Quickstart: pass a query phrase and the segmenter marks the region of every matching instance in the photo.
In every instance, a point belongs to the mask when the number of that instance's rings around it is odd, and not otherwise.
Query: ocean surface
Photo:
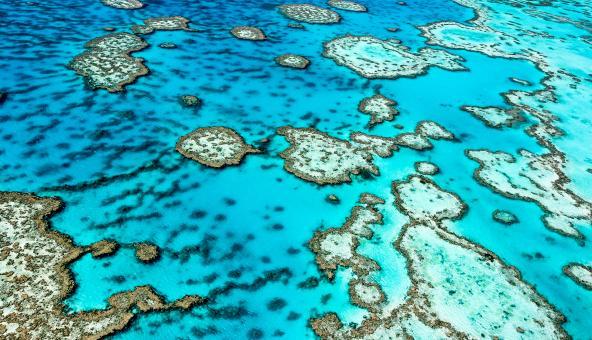
[[[269,338],[282,334],[285,339],[315,338],[307,320],[325,312],[335,311],[345,323],[360,323],[368,312],[351,304],[347,292],[348,270],[340,269],[333,283],[322,278],[307,244],[317,229],[342,225],[361,193],[369,192],[387,200],[380,210],[385,220],[372,240],[361,243],[359,253],[371,255],[383,269],[376,277],[392,305],[403,302],[410,285],[404,257],[391,245],[408,219],[394,205],[391,183],[413,174],[415,161],[433,161],[441,170],[433,179],[444,189],[456,193],[469,206],[466,216],[450,225],[450,230],[490,250],[521,272],[522,277],[566,317],[565,330],[576,339],[589,339],[592,326],[592,292],[580,286],[561,272],[566,263],[592,264],[591,225],[579,227],[583,241],[564,236],[545,227],[541,219],[545,211],[534,202],[506,197],[477,182],[473,175],[479,164],[465,156],[465,149],[485,149],[515,154],[520,149],[543,154],[546,148],[524,131],[534,122],[528,118],[510,128],[493,129],[460,108],[464,105],[509,107],[502,94],[512,90],[542,91],[545,74],[530,60],[496,57],[470,50],[428,45],[462,57],[465,71],[450,71],[434,67],[414,78],[367,79],[323,56],[323,44],[341,35],[371,35],[380,39],[398,39],[412,51],[428,46],[418,27],[445,20],[470,25],[476,11],[450,0],[408,0],[404,6],[394,1],[360,0],[369,10],[363,13],[338,10],[343,20],[335,25],[304,24],[306,29],[293,29],[275,7],[286,1],[232,1],[146,0],[142,9],[125,10],[108,7],[98,0],[28,1],[5,0],[0,3],[0,91],[7,92],[7,99],[0,107],[0,190],[61,197],[66,207],[51,219],[52,226],[83,246],[108,238],[123,245],[115,255],[98,260],[87,254],[70,266],[78,287],[64,302],[69,312],[107,308],[108,296],[148,283],[170,301],[193,293],[212,299],[206,308],[139,315],[116,339],[170,338]],[[396,101],[400,112],[394,121],[382,123],[371,130],[374,135],[391,136],[414,129],[418,121],[434,120],[456,135],[459,141],[433,141],[434,148],[423,152],[403,148],[389,158],[376,158],[380,176],[354,176],[351,183],[321,186],[301,179],[286,171],[278,154],[290,145],[274,132],[281,126],[311,127],[346,140],[352,131],[368,132],[368,117],[357,111],[359,101],[377,92]],[[557,126],[566,133],[553,141],[565,156],[570,189],[586,200],[592,199],[590,132],[592,57],[591,3],[563,1],[540,5],[540,10],[574,20],[549,20],[550,33],[579,41],[573,49],[581,58],[559,65],[582,79],[578,91],[556,87],[557,99],[553,112],[559,119]],[[150,46],[132,55],[144,59],[150,73],[116,93],[89,88],[84,79],[66,66],[88,41],[106,34],[105,26],[124,32],[148,18],[175,15],[187,17],[193,31],[159,31],[142,36]],[[201,165],[174,151],[177,140],[197,127],[226,126],[239,132],[249,144],[270,137],[263,153],[247,156],[240,165],[216,169]],[[132,243],[150,241],[162,248],[161,259],[151,265],[136,261]],[[273,58],[286,53],[302,54],[312,62],[305,71],[277,66]],[[255,26],[263,30],[269,39],[258,42],[237,39],[228,33],[234,26]],[[520,221],[508,227],[490,218],[496,208],[513,212]],[[204,101],[200,108],[182,107],[178,96],[192,94]],[[318,287],[302,288],[302,282],[318,277]],[[488,4],[504,12],[509,5],[502,1]],[[340,198],[339,205],[325,200],[330,193]],[[173,50],[159,47],[164,42],[178,45]],[[328,8],[324,0],[307,2]],[[589,70],[578,75],[571,67]],[[569,102],[581,98],[576,108]]]

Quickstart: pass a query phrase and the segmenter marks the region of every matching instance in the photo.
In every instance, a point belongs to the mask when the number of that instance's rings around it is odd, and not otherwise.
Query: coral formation
[[[334,184],[351,181],[351,175],[357,175],[364,172],[375,175],[379,174],[378,169],[372,162],[372,154],[365,149],[357,147],[346,141],[332,137],[327,134],[311,128],[295,128],[288,126],[278,129],[277,133],[285,137],[291,146],[279,155],[285,160],[284,166],[286,170],[303,179],[320,184]]]
[[[510,225],[518,222],[518,220],[516,216],[510,212],[508,211],[496,209],[492,214],[492,218],[496,221],[503,224]]]
[[[256,148],[245,143],[244,139],[235,131],[229,128],[223,127],[204,127],[199,128],[188,134],[180,138],[176,146],[176,150],[184,156],[188,158],[210,167],[219,168],[230,165],[238,165],[246,154],[259,152]]]
[[[135,255],[138,260],[145,263],[150,263],[154,262],[160,258],[160,252],[159,247],[154,244],[147,242],[143,242],[134,244],[135,250]]]
[[[563,267],[564,274],[571,278],[575,282],[579,285],[588,290],[592,290],[592,267],[577,263],[571,263]]]
[[[112,240],[102,240],[92,244],[88,247],[93,258],[101,258],[110,256],[114,255],[119,248],[120,247],[118,243]]]
[[[330,0],[327,2],[329,6],[339,9],[344,10],[356,12],[366,12],[367,8],[363,5],[353,1],[345,0]]]
[[[0,275],[3,279],[0,288],[0,338],[79,338],[98,339],[115,333],[127,327],[138,312],[162,311],[174,308],[188,309],[206,300],[198,296],[188,296],[169,304],[149,286],[140,286],[131,291],[115,294],[108,299],[108,309],[68,314],[64,311],[62,301],[73,291],[75,284],[68,268],[70,264],[85,253],[85,249],[75,246],[67,236],[51,230],[46,219],[61,208],[61,202],[55,198],[42,198],[27,194],[2,192],[0,196],[0,237],[2,248],[0,255]]]
[[[262,30],[256,27],[248,26],[239,26],[234,28],[230,31],[232,35],[239,39],[246,40],[259,41],[268,39]]]
[[[160,30],[189,30],[188,25],[190,21],[188,19],[181,16],[172,16],[170,17],[158,17],[146,19],[144,21],[144,25],[135,25],[131,27],[132,31],[137,34],[149,34],[155,31]]]
[[[274,59],[276,63],[282,66],[287,67],[300,69],[304,69],[308,67],[310,63],[308,59],[302,56],[293,54],[285,54],[280,56],[279,56]]]
[[[419,174],[424,175],[434,175],[438,173],[439,169],[437,165],[433,163],[429,162],[422,161],[420,162],[415,162],[414,165],[415,169]]]
[[[107,5],[108,6],[120,9],[138,9],[143,7],[144,5],[143,3],[137,0],[101,0],[103,4]]]
[[[202,102],[197,96],[191,95],[183,95],[180,97],[180,101],[183,106],[188,107],[196,107],[201,106]]]
[[[85,45],[86,51],[76,57],[67,65],[72,69],[84,77],[92,88],[102,88],[112,92],[122,91],[125,85],[129,84],[135,81],[137,77],[148,74],[148,70],[143,63],[143,59],[131,57],[129,53],[145,49],[149,45],[141,38],[129,33],[114,33],[98,38],[92,40]]]
[[[387,306],[369,306],[370,316],[359,325],[344,325],[335,313],[328,313],[310,320],[311,327],[321,339],[402,338],[482,338],[547,337],[567,339],[568,335],[561,326],[566,319],[527,283],[523,281],[518,271],[505,263],[493,253],[444,229],[443,222],[462,217],[465,205],[458,196],[443,190],[429,179],[419,176],[411,176],[406,180],[392,183],[398,208],[410,218],[394,245],[407,260],[407,268],[412,283],[404,303],[391,309]],[[354,302],[361,306],[366,302],[382,299],[377,291],[367,290],[353,291],[350,281],[350,293],[355,298]],[[366,298],[361,302],[357,300],[361,292]],[[414,208],[419,201],[420,212]]]
[[[397,102],[381,95],[382,94],[376,94],[371,97],[366,98],[361,101],[358,106],[358,110],[363,113],[372,116],[367,126],[372,127],[385,121],[392,121],[399,112],[395,107],[397,104]]]
[[[393,40],[381,40],[372,36],[358,36],[346,35],[334,39],[324,44],[323,56],[331,59],[339,65],[346,66],[365,78],[376,78],[395,79],[401,77],[415,77],[426,73],[428,68],[434,66],[453,71],[466,70],[459,62],[464,59],[445,51],[428,48],[419,49],[418,53],[411,53],[408,48]]]
[[[507,197],[535,202],[544,210],[543,222],[549,228],[561,234],[577,238],[582,238],[581,233],[577,230],[576,225],[588,225],[592,223],[592,205],[579,197],[566,187],[567,180],[561,172],[562,160],[558,155],[552,153],[537,155],[526,150],[520,150],[517,158],[506,152],[494,152],[487,150],[466,150],[466,156],[479,163],[479,168],[474,172],[474,176],[480,183],[494,191]]]
[[[488,107],[466,106],[462,106],[461,109],[471,114],[482,121],[488,126],[493,128],[510,127],[523,119],[520,113],[520,110],[516,108],[507,109],[503,109],[498,107]]]
[[[329,24],[338,23],[341,19],[340,15],[334,11],[309,4],[286,4],[278,6],[280,13],[289,18],[295,20],[312,24]]]

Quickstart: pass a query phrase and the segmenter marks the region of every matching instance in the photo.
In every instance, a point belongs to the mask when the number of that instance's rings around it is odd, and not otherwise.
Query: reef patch
[[[512,213],[508,211],[496,209],[492,214],[492,217],[494,221],[507,225],[509,225],[514,224],[518,222],[518,218]]]
[[[138,260],[145,263],[152,263],[156,261],[160,258],[160,251],[159,247],[154,244],[147,242],[143,242],[134,244],[135,251],[135,255]]]
[[[134,33],[139,34],[149,34],[155,31],[160,30],[170,31],[171,30],[189,30],[188,25],[190,21],[188,19],[181,16],[171,16],[169,17],[158,17],[146,19],[143,21],[145,25],[133,25],[131,28]]]
[[[337,12],[324,8],[309,4],[287,4],[278,6],[280,13],[290,19],[312,24],[332,24],[340,22],[341,16]]]
[[[358,108],[359,111],[365,114],[370,115],[370,120],[368,124],[369,127],[372,127],[385,121],[392,121],[399,112],[396,108],[397,102],[384,96],[380,94],[376,94],[372,96],[364,99],[359,103]]]
[[[230,165],[238,165],[247,154],[260,152],[256,148],[245,143],[244,139],[235,131],[229,128],[223,127],[204,127],[199,128],[188,134],[180,138],[176,146],[176,150],[184,156],[207,166],[215,168],[219,168]]]
[[[446,221],[462,217],[465,205],[459,197],[442,189],[429,179],[419,176],[410,176],[407,180],[393,182],[393,189],[397,207],[410,218],[410,223],[404,226],[394,246],[406,259],[411,286],[403,303],[397,307],[379,306],[369,306],[370,316],[364,319],[361,325],[345,325],[334,312],[310,319],[310,324],[315,333],[323,339],[402,338],[485,338],[550,337],[560,339],[570,338],[560,324],[565,323],[565,317],[536,292],[533,287],[523,281],[518,271],[505,263],[493,253],[450,232],[441,225]],[[380,298],[375,291],[368,290],[367,301]],[[422,207],[416,212],[416,205],[419,201]],[[354,291],[354,298],[360,293]],[[350,296],[352,290],[350,281]]]
[[[452,71],[466,70],[464,66],[460,64],[463,58],[442,50],[423,48],[416,53],[411,53],[407,47],[394,40],[381,40],[372,36],[360,36],[346,35],[334,39],[324,44],[323,56],[332,59],[335,63],[348,67],[363,77],[371,79],[377,78],[388,79],[394,79],[402,77],[416,77],[426,73],[428,68],[435,66]]]
[[[308,59],[302,56],[293,54],[286,54],[279,56],[274,59],[277,64],[281,66],[299,69],[304,69],[308,67],[310,63]]]
[[[28,194],[0,192],[0,239],[2,243],[2,250],[0,254],[0,274],[3,283],[0,287],[0,338],[79,338],[97,339],[116,333],[127,327],[139,312],[163,311],[173,309],[188,309],[205,301],[202,297],[190,295],[169,304],[149,286],[138,286],[134,290],[113,295],[108,300],[108,309],[68,314],[63,310],[63,299],[70,295],[76,285],[67,266],[85,253],[85,249],[75,246],[67,236],[51,230],[46,219],[62,208],[61,201],[55,198],[42,198]]]
[[[363,5],[359,3],[353,1],[345,0],[330,0],[326,3],[330,6],[338,9],[356,12],[367,12],[367,8]]]
[[[290,144],[289,148],[279,154],[285,160],[284,168],[298,177],[319,184],[336,184],[351,181],[351,176],[360,174],[364,172],[375,175],[379,174],[378,168],[372,163],[372,155],[368,150],[354,146],[350,142],[333,137],[325,133],[312,128],[295,128],[287,126],[278,129],[277,133],[285,137]]]
[[[434,175],[440,172],[439,168],[436,164],[429,162],[423,161],[419,161],[421,162],[415,162],[414,165],[415,171],[422,175]]]
[[[468,106],[464,106],[460,108],[469,113],[475,117],[482,121],[488,126],[494,128],[510,127],[518,122],[524,120],[520,114],[520,110],[516,108],[508,109],[504,109],[497,107],[486,107]]]
[[[131,57],[129,53],[145,49],[149,45],[141,38],[129,33],[114,33],[89,41],[84,47],[88,50],[74,58],[67,66],[74,70],[78,74],[83,76],[91,87],[95,89],[102,88],[112,92],[122,91],[125,85],[132,83],[139,77],[147,74],[150,71],[143,65],[143,59]]]
[[[571,263],[563,267],[564,274],[571,278],[575,282],[579,285],[588,290],[592,290],[592,267],[577,263]]]
[[[230,31],[232,35],[239,39],[245,40],[260,41],[268,39],[262,30],[256,27],[248,26],[239,26],[235,27]]]
[[[137,0],[101,0],[102,3],[108,6],[120,9],[127,9],[129,10],[142,8],[144,5],[143,3]]]
[[[534,202],[544,210],[545,214],[542,219],[545,225],[552,230],[564,235],[577,238],[583,237],[574,225],[588,225],[592,223],[592,205],[576,195],[564,185],[570,181],[561,172],[563,161],[559,155],[552,153],[538,155],[525,150],[519,150],[519,156],[515,157],[509,153],[484,150],[466,150],[467,157],[479,163],[479,168],[474,172],[474,176],[481,184],[506,197]]]

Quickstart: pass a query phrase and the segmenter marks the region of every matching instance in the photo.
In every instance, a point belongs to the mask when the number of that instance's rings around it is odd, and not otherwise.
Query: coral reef
[[[395,107],[397,104],[397,102],[379,94],[376,94],[371,97],[366,98],[361,101],[358,106],[358,110],[363,113],[372,116],[367,126],[372,127],[385,121],[392,121],[399,112]]]
[[[523,120],[519,109],[515,108],[508,109],[504,109],[497,107],[486,107],[466,106],[462,106],[461,109],[471,114],[482,121],[488,126],[493,128],[510,127],[516,123]]]
[[[592,290],[592,267],[577,263],[571,263],[563,267],[564,274],[571,278],[575,282],[579,285],[588,290]]]
[[[515,215],[508,211],[496,209],[492,214],[492,218],[497,222],[508,225],[510,225],[518,222],[518,218]]]
[[[141,38],[129,33],[115,33],[91,40],[84,47],[88,50],[74,58],[67,66],[80,75],[84,76],[90,86],[95,89],[102,88],[112,92],[122,91],[125,85],[129,84],[135,81],[137,77],[148,74],[148,70],[143,63],[143,59],[131,57],[129,53],[145,49],[149,45]]]
[[[202,102],[197,96],[191,95],[183,95],[180,97],[180,101],[183,106],[188,107],[196,107],[201,106]]]
[[[159,247],[154,244],[147,242],[143,242],[134,244],[135,250],[135,255],[138,260],[145,263],[150,263],[154,262],[160,258],[160,252]]]
[[[398,208],[410,218],[394,245],[407,260],[407,268],[412,283],[404,303],[393,308],[386,306],[368,306],[371,313],[360,325],[344,325],[335,313],[329,313],[309,320],[314,332],[323,339],[402,338],[489,338],[548,337],[563,339],[570,338],[561,326],[566,319],[527,283],[523,281],[518,271],[487,250],[444,229],[443,222],[462,217],[465,205],[459,197],[443,190],[429,179],[419,176],[411,176],[406,180],[392,183]],[[385,299],[378,294],[383,290],[353,291],[350,281],[350,296],[354,296],[353,302],[363,307],[365,302]],[[361,293],[366,300],[357,301]],[[420,202],[420,212],[414,206]]]
[[[145,19],[144,21],[144,25],[135,25],[131,28],[134,33],[139,34],[149,34],[155,31],[160,30],[189,30],[188,25],[190,21],[188,19],[181,16],[172,16],[170,17],[160,17]]]
[[[363,5],[353,1],[345,0],[330,0],[326,3],[330,6],[338,9],[356,12],[366,12],[367,8]]]
[[[98,339],[115,333],[127,327],[138,312],[162,311],[175,308],[189,309],[206,301],[198,296],[187,296],[183,299],[168,303],[149,286],[140,286],[131,291],[115,294],[108,299],[108,309],[68,314],[64,311],[62,301],[73,291],[75,284],[68,269],[68,265],[84,254],[86,249],[76,247],[67,236],[50,229],[46,219],[61,208],[61,202],[55,198],[42,198],[27,194],[2,192],[0,196],[0,237],[2,248],[0,255],[0,275],[3,279],[0,288],[0,338],[77,338]]]
[[[304,69],[308,67],[310,63],[308,59],[302,56],[293,54],[285,54],[280,56],[279,56],[274,59],[277,64],[286,67],[294,68],[299,69]]]
[[[464,59],[443,50],[427,48],[420,49],[417,54],[409,52],[408,48],[393,40],[381,40],[372,36],[358,36],[346,35],[334,39],[324,44],[323,56],[334,60],[336,64],[348,67],[363,77],[372,79],[376,78],[395,79],[401,77],[415,77],[426,73],[428,68],[434,66],[453,71],[466,70],[459,62]]]
[[[575,225],[592,224],[592,205],[579,197],[566,187],[567,180],[561,172],[562,160],[558,155],[552,153],[537,155],[525,150],[520,150],[518,158],[504,152],[494,152],[486,150],[466,150],[466,156],[479,163],[479,168],[474,172],[474,176],[480,183],[494,191],[507,197],[535,202],[544,210],[543,221],[548,228],[564,235],[582,239],[581,233],[576,229]]]
[[[341,19],[340,15],[334,11],[309,4],[287,4],[278,6],[279,12],[288,18],[295,20],[312,24],[329,24],[338,23]]]
[[[262,30],[256,27],[248,26],[239,26],[234,28],[230,31],[232,35],[239,39],[246,40],[259,41],[268,39]]]
[[[379,174],[378,169],[372,162],[372,154],[365,149],[357,147],[346,141],[332,137],[327,134],[311,128],[295,128],[288,126],[278,129],[277,133],[285,137],[291,146],[279,155],[285,160],[284,168],[288,171],[301,178],[319,184],[335,184],[351,181],[351,175],[357,175],[364,172],[375,175]]]
[[[415,162],[414,165],[415,171],[422,175],[434,175],[438,173],[439,173],[439,169],[437,165],[433,163],[429,162],[422,161],[418,162]]]
[[[92,244],[88,247],[91,254],[94,258],[101,258],[111,256],[115,254],[120,247],[118,243],[112,240],[102,240]]]
[[[230,165],[238,165],[246,154],[260,152],[255,148],[245,143],[244,139],[235,131],[229,128],[223,127],[204,127],[199,128],[188,134],[180,138],[176,145],[176,150],[184,156],[188,158],[210,167],[219,168]]]
[[[138,9],[143,7],[144,5],[143,3],[137,0],[101,0],[103,4],[107,5],[108,6],[120,9]]]

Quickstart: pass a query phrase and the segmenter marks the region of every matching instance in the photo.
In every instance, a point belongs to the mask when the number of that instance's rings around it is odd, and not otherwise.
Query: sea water
[[[516,89],[532,91],[540,88],[544,74],[528,61],[494,58],[470,51],[450,51],[463,57],[466,71],[454,72],[433,68],[420,77],[391,80],[368,80],[322,56],[323,43],[345,34],[397,39],[414,51],[427,45],[417,26],[439,21],[466,22],[474,17],[473,11],[448,0],[409,0],[404,7],[393,1],[364,0],[368,13],[339,12],[343,19],[338,25],[307,25],[305,30],[286,27],[289,21],[274,8],[286,1],[146,1],[146,8],[128,11],[107,7],[98,0],[27,2],[10,0],[0,3],[0,89],[9,93],[9,99],[0,108],[1,191],[34,192],[43,196],[60,196],[66,208],[51,220],[53,227],[83,246],[109,237],[125,246],[114,256],[99,260],[86,255],[71,266],[78,287],[64,303],[71,312],[104,308],[110,295],[149,283],[169,301],[193,293],[211,297],[208,308],[142,315],[115,338],[267,337],[284,333],[284,338],[294,339],[314,337],[306,321],[312,316],[335,310],[345,322],[360,322],[368,312],[352,305],[347,295],[348,270],[340,270],[334,283],[321,280],[319,287],[303,290],[298,283],[320,275],[307,244],[316,229],[342,225],[360,194],[368,191],[384,198],[385,225],[377,227],[374,240],[361,244],[359,253],[371,255],[384,270],[375,275],[393,305],[403,301],[410,284],[403,257],[391,246],[406,219],[394,206],[390,183],[412,174],[415,161],[432,161],[440,167],[439,185],[458,194],[470,207],[467,216],[453,225],[451,230],[487,248],[521,271],[523,278],[568,317],[567,329],[575,338],[585,338],[592,324],[592,295],[561,274],[561,267],[568,262],[592,262],[590,247],[547,230],[541,222],[542,210],[533,203],[505,198],[478,184],[471,175],[478,165],[464,156],[464,149],[484,149],[514,153],[521,148],[538,153],[544,149],[524,132],[529,120],[514,129],[492,129],[459,108],[463,105],[506,107],[501,94]],[[390,158],[377,160],[381,175],[370,179],[358,177],[350,184],[323,187],[301,180],[285,171],[279,153],[289,145],[281,138],[275,136],[264,154],[247,157],[241,165],[220,170],[208,168],[184,158],[174,150],[178,138],[198,127],[223,125],[235,129],[250,143],[273,136],[278,126],[313,127],[345,140],[351,131],[366,131],[367,117],[357,111],[358,102],[376,91],[398,102],[399,114],[394,122],[379,125],[371,132],[388,137],[413,129],[420,120],[434,120],[453,132],[462,142],[435,142],[433,150],[421,152],[403,149]],[[104,26],[123,31],[147,18],[173,15],[187,16],[196,32],[156,32],[144,37],[151,46],[133,55],[144,59],[150,73],[118,93],[90,89],[66,64],[83,51],[85,42],[105,34]],[[162,249],[162,259],[153,264],[138,263],[129,244],[150,240]],[[232,26],[255,25],[267,33],[267,42],[238,41],[228,33]],[[298,71],[277,66],[272,59],[287,52],[306,56],[312,63],[306,71]],[[509,228],[489,218],[495,208],[514,212],[521,221]],[[190,93],[204,100],[199,110],[180,106],[178,97]],[[574,187],[589,194],[589,175],[574,170]],[[567,134],[565,153],[573,139],[574,151],[587,142]],[[324,199],[329,193],[339,196],[341,203],[335,206]],[[276,310],[268,306],[273,299],[282,299],[286,306]],[[179,46],[173,50],[158,47],[166,41]],[[511,76],[528,81],[529,86],[510,81]],[[325,7],[323,0],[309,2]],[[589,51],[582,62],[590,63]],[[397,26],[396,33],[385,30]]]

